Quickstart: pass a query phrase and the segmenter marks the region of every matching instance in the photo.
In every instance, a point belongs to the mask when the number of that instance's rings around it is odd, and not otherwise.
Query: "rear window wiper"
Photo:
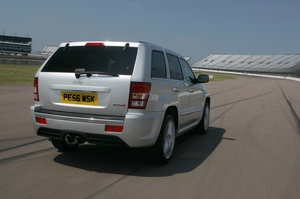
[[[82,74],[86,74],[87,77],[91,77],[94,74],[106,75],[110,76],[114,76],[118,77],[120,75],[113,73],[108,72],[94,71],[85,71],[85,69],[83,68],[76,68],[74,72],[75,72],[75,77],[78,79]]]

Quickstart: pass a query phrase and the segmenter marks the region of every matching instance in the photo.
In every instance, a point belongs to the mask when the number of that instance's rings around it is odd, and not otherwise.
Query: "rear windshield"
[[[85,69],[85,71],[107,72],[110,73],[128,75],[132,75],[133,68],[135,63],[137,51],[137,47],[129,47],[129,48],[110,46],[78,46],[74,47],[60,47],[55,53],[49,60],[46,64],[42,70],[42,72],[74,72],[77,68]]]

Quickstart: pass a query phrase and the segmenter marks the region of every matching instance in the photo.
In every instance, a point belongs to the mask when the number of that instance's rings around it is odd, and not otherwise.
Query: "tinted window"
[[[162,52],[157,51],[153,51],[152,54],[151,71],[151,77],[161,78],[165,78],[167,77],[166,72],[166,66],[164,56]]]
[[[182,68],[183,70],[184,78],[186,82],[191,83],[193,82],[195,78],[194,74],[189,65],[185,60],[181,59]]]
[[[175,56],[168,54],[167,56],[169,64],[170,70],[171,79],[182,80],[183,80],[183,76],[180,64],[178,58]]]
[[[50,59],[42,70],[44,72],[74,72],[76,68],[83,68],[87,71],[109,72],[118,74],[131,75],[132,73],[135,62],[137,52],[137,48],[130,47],[125,51],[123,51],[123,47],[99,46],[77,46],[75,47],[69,47],[64,50],[64,47],[59,48],[55,53]]]

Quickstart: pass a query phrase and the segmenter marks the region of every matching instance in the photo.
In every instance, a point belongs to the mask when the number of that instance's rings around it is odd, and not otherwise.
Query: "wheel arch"
[[[209,108],[211,104],[211,100],[210,96],[208,96],[205,101],[206,102],[208,102]]]
[[[175,121],[176,129],[178,129],[178,125],[179,121],[178,121],[179,119],[178,114],[178,110],[176,106],[171,106],[167,108],[165,113],[165,117],[167,114],[174,116],[173,117]]]

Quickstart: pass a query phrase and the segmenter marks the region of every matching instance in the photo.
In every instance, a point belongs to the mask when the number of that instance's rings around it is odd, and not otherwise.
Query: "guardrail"
[[[224,71],[220,70],[210,70],[206,69],[192,68],[193,71],[203,71],[215,73],[232,74],[237,75],[250,76],[263,77],[274,78],[283,79],[287,79],[295,81],[299,81],[300,83],[300,78],[293,77],[281,76],[270,75],[262,74],[256,74],[248,72],[241,73],[237,72]]]
[[[41,65],[46,59],[46,57],[27,56],[14,56],[4,55],[0,55],[0,64],[4,64],[19,65]]]

